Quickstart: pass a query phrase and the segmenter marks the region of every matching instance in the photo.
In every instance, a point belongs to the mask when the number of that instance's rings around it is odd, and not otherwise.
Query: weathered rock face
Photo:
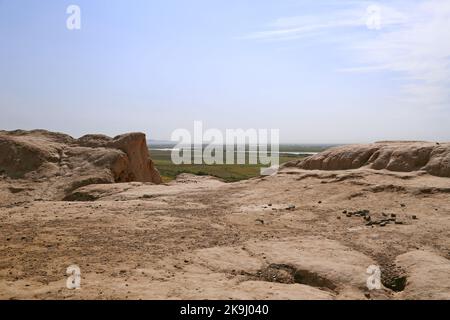
[[[307,158],[303,160],[291,162],[285,165],[288,167],[298,167],[302,169],[313,170],[345,170],[365,167],[378,170],[385,169],[392,171],[405,172],[418,171],[422,170],[427,172],[432,175],[443,177],[450,177],[450,143],[446,143],[440,144],[428,142],[379,142],[371,144],[351,145],[332,148],[316,155]]]
[[[18,130],[13,132],[0,131],[0,173],[5,173],[8,177],[17,178],[24,177],[33,172],[37,171],[46,163],[56,163],[60,160],[63,145],[74,143],[74,139],[66,135],[47,132],[38,130],[30,132]]]
[[[149,156],[144,133],[129,133],[112,138],[101,135],[86,135],[79,139],[75,139],[65,134],[48,132],[43,130],[25,131],[18,130],[9,132],[0,130],[0,175],[12,181],[31,181],[51,184],[55,194],[61,195],[88,184],[101,183],[128,182],[132,181],[161,183],[161,178]]]
[[[161,183],[161,178],[158,171],[154,167],[153,163],[150,159],[145,134],[141,133],[131,133],[127,134],[121,135],[112,139],[106,136],[100,135],[88,135],[81,137],[78,141],[79,145],[94,148],[104,148],[121,150],[127,157],[122,157],[115,162],[111,168],[116,182],[128,182],[132,181],[147,182]]]

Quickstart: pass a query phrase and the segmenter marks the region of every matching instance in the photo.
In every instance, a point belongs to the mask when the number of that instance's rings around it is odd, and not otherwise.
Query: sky
[[[193,131],[194,121],[202,121],[205,129],[279,129],[281,143],[336,143],[369,142],[384,140],[417,140],[450,141],[450,0],[365,1],[297,0],[74,0],[68,1],[0,0],[0,129],[6,130],[39,128],[68,133],[76,137],[89,133],[101,133],[113,136],[130,131],[144,131],[150,139],[168,140],[175,129],[184,128]],[[69,30],[65,23],[70,16],[66,11],[68,5],[78,5],[81,11],[81,29]]]

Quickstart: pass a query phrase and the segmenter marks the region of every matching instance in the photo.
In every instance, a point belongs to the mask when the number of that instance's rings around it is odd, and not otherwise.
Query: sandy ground
[[[450,299],[450,179],[415,173],[397,173],[364,169],[345,171],[307,171],[287,167],[274,176],[227,184],[212,178],[184,175],[169,185],[134,183],[89,186],[78,190],[73,198],[91,201],[38,201],[10,202],[28,190],[16,190],[0,185],[0,271],[0,299]],[[66,268],[74,263],[80,267],[82,280],[80,290],[66,289]],[[369,290],[366,284],[369,265],[380,265],[383,287],[378,290]],[[370,220],[352,212],[369,209]]]

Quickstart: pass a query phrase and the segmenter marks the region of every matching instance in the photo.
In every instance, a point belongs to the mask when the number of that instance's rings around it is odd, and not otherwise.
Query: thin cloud
[[[335,45],[348,50],[352,59],[358,65],[343,66],[337,71],[344,72],[394,72],[397,76],[403,78],[402,94],[401,99],[413,105],[435,108],[437,106],[448,108],[450,103],[450,2],[442,0],[408,3],[400,2],[392,3],[388,6],[381,4],[375,4],[379,10],[380,24],[378,30],[369,30],[367,24],[370,12],[368,3],[361,4],[347,3],[345,9],[335,10],[315,15],[278,18],[269,25],[271,29],[246,35],[245,39],[290,41],[301,38],[309,37],[311,41],[328,41],[331,45]]]
[[[311,15],[302,16],[284,17],[278,19],[272,22],[268,25],[269,30],[260,31],[248,34],[240,38],[249,39],[278,40],[291,40],[297,38],[311,36],[323,31],[336,32],[353,28],[366,28],[369,12],[366,10],[371,6],[359,4],[357,5],[353,4],[353,8],[335,11],[328,13],[315,16]],[[407,23],[407,16],[396,9],[384,6],[379,6],[383,14],[383,27]]]

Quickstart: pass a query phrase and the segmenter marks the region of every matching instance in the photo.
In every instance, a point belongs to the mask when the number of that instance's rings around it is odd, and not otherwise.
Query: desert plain
[[[227,184],[213,177],[182,174],[170,183],[162,182],[148,152],[145,135],[137,133],[111,138],[97,134],[75,139],[67,135],[36,130],[28,131],[0,132],[0,299],[362,299],[450,299],[450,143],[420,142],[382,142],[333,148],[303,160],[287,163],[275,174]],[[81,273],[81,289],[68,290],[66,268],[71,265],[79,266]],[[381,288],[370,290],[367,285],[369,266],[379,266],[381,273]]]

